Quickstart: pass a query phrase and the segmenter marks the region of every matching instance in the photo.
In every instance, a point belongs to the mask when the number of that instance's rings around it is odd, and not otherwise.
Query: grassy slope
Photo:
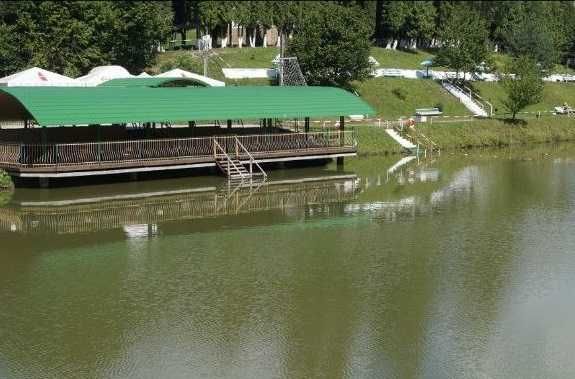
[[[500,120],[480,120],[472,122],[457,122],[446,124],[421,124],[417,126],[419,130],[441,146],[445,150],[465,149],[475,147],[491,147],[565,141],[575,141],[575,119],[550,117],[539,119],[530,119],[523,125],[511,125]],[[397,146],[383,130],[372,126],[357,126],[360,154],[397,153],[399,150]]]
[[[411,117],[414,113],[416,108],[433,107],[439,104],[443,105],[443,111],[445,115],[470,115],[469,111],[452,96],[442,89],[438,83],[430,80],[420,80],[396,78],[373,78],[354,85],[359,94],[376,109],[378,115],[386,119],[396,119],[400,117]],[[402,99],[393,93],[395,89],[400,89],[406,98]]]
[[[552,111],[554,106],[559,106],[566,102],[571,105],[575,105],[575,84],[569,83],[545,83],[542,100],[538,103],[527,107],[524,111],[532,112],[539,111]],[[502,102],[506,96],[502,86],[498,83],[490,82],[477,82],[472,85],[476,88],[482,96],[493,104],[497,114],[503,114],[506,112]]]
[[[433,58],[435,54],[428,52],[419,50],[413,51],[407,51],[393,50],[377,47],[372,47],[371,51],[371,55],[380,63],[380,67],[385,68],[421,69],[422,69],[421,62]]]
[[[380,67],[385,68],[419,69],[422,69],[421,62],[435,57],[435,53],[433,51],[421,50],[409,51],[397,50],[393,50],[377,47],[372,47],[371,51],[371,55],[380,63]],[[492,53],[492,59],[496,68],[501,69],[511,60],[509,55],[498,53]],[[550,71],[553,73],[563,73],[574,74],[575,70],[562,65],[557,65]],[[448,70],[444,67],[433,67],[437,70]]]

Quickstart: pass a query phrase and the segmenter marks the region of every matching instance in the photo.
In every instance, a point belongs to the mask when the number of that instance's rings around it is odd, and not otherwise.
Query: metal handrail
[[[244,179],[244,175],[238,167],[227,153],[223,148],[217,141],[214,137],[213,141],[214,145],[214,157],[217,161],[218,156],[223,156],[226,158],[228,169],[228,174],[229,176],[230,167],[230,163],[236,171],[240,176],[243,180]],[[217,153],[219,149],[223,153],[219,154]]]
[[[239,161],[238,147],[248,156],[250,160],[249,169],[250,175],[253,175],[253,169],[252,165],[255,163],[256,166],[264,177],[267,177],[267,174],[259,164],[254,158],[253,156],[245,147],[239,140],[236,136],[235,138],[236,148],[236,155]]]
[[[490,102],[486,100],[466,85],[461,85],[450,79],[442,80],[452,85],[458,89],[462,92],[467,92],[472,101],[476,103],[485,111],[486,105],[489,106],[489,117],[493,116],[493,106]]]

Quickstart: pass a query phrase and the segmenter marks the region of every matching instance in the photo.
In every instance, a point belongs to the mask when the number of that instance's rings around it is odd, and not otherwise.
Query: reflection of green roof
[[[7,114],[29,114],[38,124],[48,126],[57,125],[103,124],[138,122],[171,122],[195,120],[210,120],[278,118],[278,119],[310,117],[315,118],[354,115],[374,115],[373,109],[357,96],[338,88],[305,86],[299,87],[250,86],[240,87],[164,88],[136,87],[102,87],[6,87],[0,89],[0,104],[11,104],[0,108],[0,121]]]
[[[130,78],[112,79],[102,83],[98,86],[107,87],[150,87],[173,86],[205,86],[205,84],[189,78],[158,77],[153,77],[149,78]]]

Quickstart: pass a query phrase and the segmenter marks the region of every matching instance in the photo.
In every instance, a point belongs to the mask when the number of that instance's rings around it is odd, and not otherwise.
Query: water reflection
[[[44,199],[36,202],[32,194],[30,199],[19,197],[6,207],[0,209],[0,229],[17,233],[86,233],[121,228],[128,238],[154,235],[159,233],[158,223],[173,221],[181,221],[246,214],[269,211],[278,211],[287,215],[293,209],[299,209],[312,204],[326,204],[349,201],[355,198],[358,189],[356,175],[326,175],[317,177],[311,177],[288,180],[272,180],[255,183],[222,184],[218,187],[192,187],[185,189],[144,192],[111,196],[86,196],[63,200]]]
[[[2,210],[3,247],[0,265],[0,377],[94,378],[282,377],[286,378],[341,377],[398,378],[457,377],[571,377],[575,367],[568,354],[575,339],[575,327],[568,321],[575,313],[571,289],[575,281],[575,236],[569,231],[575,220],[575,165],[564,157],[532,161],[481,157],[412,161],[389,172],[396,160],[370,157],[349,162],[346,174],[327,170],[304,170],[289,177],[272,177],[265,186],[235,191],[220,187],[221,182],[145,184],[146,188],[98,189],[94,192],[61,190],[31,198],[27,193],[16,193],[10,205]]]

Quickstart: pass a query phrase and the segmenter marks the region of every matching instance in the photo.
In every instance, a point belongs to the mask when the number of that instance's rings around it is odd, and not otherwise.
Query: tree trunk
[[[185,45],[186,34],[186,30],[183,26],[180,30],[180,36],[181,38],[180,45],[183,46]]]
[[[396,50],[399,42],[396,38],[395,40],[394,38],[392,46],[392,50]]]
[[[392,41],[391,39],[388,39],[386,43],[385,49],[391,49],[391,45]]]
[[[264,27],[262,27],[262,47],[266,48],[267,46],[267,29]]]
[[[199,8],[199,2],[197,1],[193,1],[194,24],[196,32],[196,39],[199,39],[200,37],[200,27]]]
[[[250,47],[254,48],[256,45],[256,34],[257,30],[254,28],[250,28],[250,33],[248,39],[249,39],[249,43]]]
[[[238,31],[238,48],[242,49],[244,34],[243,36],[244,30],[243,26],[239,25],[237,29]]]
[[[221,41],[221,48],[226,48],[228,44],[229,38],[228,40],[229,35],[229,31],[228,24],[225,25],[224,33],[222,34]]]

